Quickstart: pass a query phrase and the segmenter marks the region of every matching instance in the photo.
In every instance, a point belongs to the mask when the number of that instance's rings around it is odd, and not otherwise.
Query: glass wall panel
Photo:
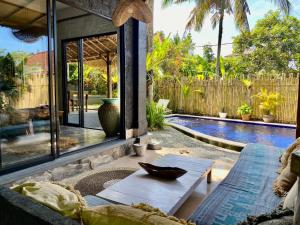
[[[57,5],[56,9],[57,21],[58,71],[58,94],[59,110],[63,115],[63,121],[61,121],[59,136],[59,148],[61,154],[109,141],[119,138],[119,119],[120,115],[115,111],[119,110],[118,87],[119,79],[117,67],[118,63],[117,51],[118,47],[117,32],[117,28],[108,20],[79,9],[74,8],[56,0]],[[105,98],[116,98],[106,101],[108,105],[102,114],[105,116],[105,122],[101,123],[97,111]],[[103,128],[106,125],[111,132],[108,135]],[[117,118],[112,122],[108,121],[112,118]]]
[[[110,34],[106,35],[102,35],[84,38],[83,41],[83,78],[85,107],[84,114],[84,127],[93,129],[104,130],[98,118],[98,109],[103,103],[103,99],[108,98],[114,98],[118,99],[119,95],[118,85],[119,83],[118,61],[117,52],[117,34]],[[119,107],[119,101],[116,102]]]
[[[80,70],[78,59],[79,55],[78,51],[79,47],[79,42],[77,41],[72,41],[68,42],[65,42],[65,47],[64,45],[66,57],[65,67],[66,69],[66,82],[67,80],[66,90],[68,107],[66,109],[67,119],[67,123],[71,125],[75,125],[79,126],[80,124],[81,103],[80,88],[80,80],[78,75]]]
[[[0,143],[1,167],[4,168],[22,162],[51,154],[51,147],[49,97],[48,54],[47,15],[47,7],[46,0],[16,0],[12,1],[4,0],[0,2]]]

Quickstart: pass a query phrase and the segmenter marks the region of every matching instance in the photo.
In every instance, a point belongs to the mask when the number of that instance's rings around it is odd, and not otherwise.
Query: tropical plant
[[[147,53],[146,60],[147,85],[147,95],[148,101],[153,101],[153,82],[157,79],[161,78],[163,75],[163,71],[162,66],[164,62],[168,59],[167,55],[170,48],[171,43],[169,37],[165,38],[163,32],[158,32],[154,35],[153,40],[153,49]]]
[[[208,63],[212,63],[215,59],[212,47],[209,45],[205,45],[203,48],[203,57]]]
[[[6,110],[16,102],[24,92],[25,90],[25,85],[21,78],[22,74],[20,74],[16,71],[16,67],[20,64],[17,64],[10,53],[8,53],[8,54],[4,56],[0,56],[0,92],[1,110],[4,111]]]
[[[275,92],[268,92],[268,90],[266,89],[261,89],[261,90],[258,94],[254,96],[255,98],[259,99],[260,102],[259,107],[261,111],[262,111],[264,115],[272,115],[274,114],[277,107],[282,101],[282,97],[279,93]]]
[[[242,104],[239,108],[238,106],[237,114],[242,116],[243,115],[250,115],[252,113],[252,109],[250,105],[249,107],[249,105],[245,103],[246,104]]]
[[[150,102],[147,102],[146,107],[146,113],[148,125],[148,128],[152,130],[159,129],[163,129],[165,124],[165,119],[164,114],[165,116],[165,110],[162,106],[158,106],[154,101]]]
[[[201,0],[194,0],[195,6],[191,11],[189,20],[186,27],[189,30],[194,29],[199,32],[202,28],[205,20],[208,15],[212,15],[211,18],[212,27],[215,28],[218,24],[218,48],[217,52],[216,73],[219,77],[222,75],[220,66],[221,52],[222,41],[223,33],[223,26],[224,18],[225,14],[234,14],[235,23],[238,28],[242,30],[249,30],[249,26],[248,21],[247,14],[250,14],[250,10],[248,5],[247,0]],[[280,8],[283,11],[287,14],[290,12],[291,4],[289,0],[270,0],[276,3]],[[180,4],[192,0],[162,0],[163,8],[172,4]]]
[[[253,29],[249,32],[244,32],[234,38],[233,45],[233,51],[240,59],[240,65],[248,64],[244,72],[249,75],[256,74],[260,74],[264,76],[273,76],[273,74],[287,73],[292,72],[299,71],[300,67],[300,21],[298,18],[291,16],[282,16],[279,11],[269,11],[264,18],[258,21]]]

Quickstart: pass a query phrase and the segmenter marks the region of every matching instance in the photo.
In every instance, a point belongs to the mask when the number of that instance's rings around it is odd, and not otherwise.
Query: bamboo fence
[[[47,75],[42,75],[36,74],[28,78],[27,77],[25,82],[27,87],[25,91],[21,94],[18,100],[15,104],[14,107],[18,109],[29,108],[34,108],[42,104],[47,105],[49,104],[49,80]]]
[[[259,100],[252,96],[256,95],[263,87],[269,91],[280,93],[283,99],[277,109],[275,115],[274,114],[276,122],[283,123],[296,123],[296,119],[298,92],[298,84],[299,80],[297,75],[290,75],[288,76],[282,76],[279,78],[255,78],[250,80],[254,83],[253,84],[249,91],[241,81],[241,80],[234,79],[224,80],[219,79],[209,80],[200,80],[196,78],[192,80],[182,79],[180,83],[171,79],[168,80],[164,79],[156,82],[155,93],[155,99],[169,99],[170,101],[169,108],[173,110],[174,113],[180,113],[211,116],[217,116],[221,109],[224,107],[230,118],[238,118],[237,109],[241,104],[246,103],[251,104],[253,109],[252,119],[262,119],[262,114],[259,108]],[[189,86],[189,94],[184,94],[184,85]]]

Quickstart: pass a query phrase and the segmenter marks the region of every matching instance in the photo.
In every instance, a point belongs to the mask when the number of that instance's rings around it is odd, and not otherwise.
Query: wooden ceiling
[[[83,39],[83,53],[84,61],[89,61],[103,59],[105,62],[107,59],[108,54],[109,56],[111,61],[112,60],[116,57],[117,53],[118,44],[117,43],[117,35],[115,34],[113,35],[107,35],[103,36],[91,37]],[[78,58],[78,51],[77,42],[73,41],[74,42],[69,42],[67,45],[67,61],[70,62],[76,62]]]
[[[0,25],[9,27],[13,29],[20,29],[18,30],[26,29],[34,27],[34,28],[42,30],[46,33],[47,28],[46,5],[46,1],[34,0],[16,0],[12,1],[4,0],[0,0]]]

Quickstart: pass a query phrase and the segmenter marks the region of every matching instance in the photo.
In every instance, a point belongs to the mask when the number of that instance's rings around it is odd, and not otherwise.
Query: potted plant
[[[260,101],[259,107],[260,109],[263,113],[263,121],[267,123],[270,123],[274,121],[274,114],[277,107],[280,103],[282,99],[281,95],[279,93],[275,92],[269,92],[265,89],[261,89],[261,90],[255,97],[259,99]]]
[[[227,116],[227,114],[225,110],[225,109],[224,105],[221,109],[221,111],[219,113],[219,117],[225,119]]]
[[[251,106],[249,106],[249,105],[245,103],[246,104],[242,104],[240,107],[239,106],[237,111],[238,115],[240,115],[241,116],[243,121],[249,121],[251,116],[252,110]]]

